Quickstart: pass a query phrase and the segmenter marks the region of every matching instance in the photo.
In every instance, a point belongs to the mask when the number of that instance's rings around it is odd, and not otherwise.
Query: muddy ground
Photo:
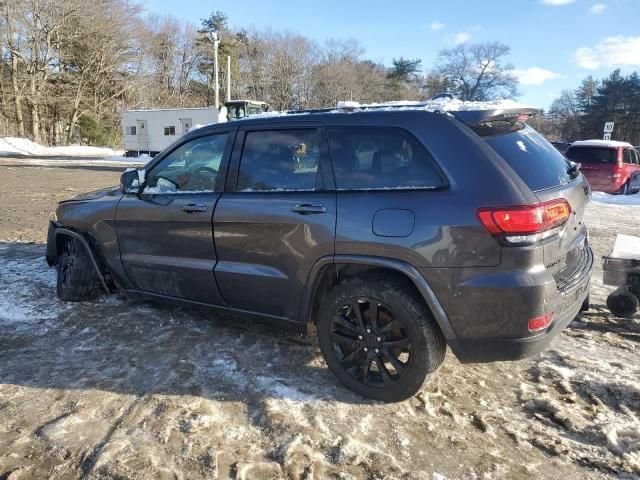
[[[520,362],[462,366],[449,351],[444,364],[419,396],[400,404],[386,405],[362,399],[341,387],[326,368],[315,346],[301,337],[236,318],[147,303],[128,303],[111,297],[78,304],[64,304],[55,298],[55,273],[43,262],[45,226],[57,200],[86,190],[117,183],[118,172],[99,169],[8,166],[0,160],[0,478],[237,478],[244,479],[297,478],[387,479],[530,478],[559,479],[640,478],[640,316],[625,320],[612,318],[603,304],[609,289],[602,286],[599,258],[593,282],[592,311],[577,319],[542,355]],[[611,247],[615,233],[640,233],[640,207],[592,204],[586,217],[596,255],[601,256]]]

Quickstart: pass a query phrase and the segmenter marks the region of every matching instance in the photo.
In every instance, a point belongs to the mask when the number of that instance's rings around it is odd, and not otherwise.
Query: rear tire
[[[398,402],[411,397],[423,387],[429,373],[434,372],[444,360],[446,349],[446,341],[426,306],[414,296],[409,285],[386,274],[373,273],[365,276],[351,278],[336,286],[324,301],[318,316],[318,341],[324,358],[329,368],[346,387],[365,397],[386,402]]]
[[[96,297],[99,291],[98,286],[99,279],[90,258],[82,245],[77,239],[72,237],[64,240],[59,250],[57,261],[57,295],[61,300],[75,302],[91,299]]]
[[[607,299],[607,306],[612,313],[617,316],[623,318],[628,318],[635,314],[640,303],[638,297],[632,292],[625,288],[619,288],[609,295]]]

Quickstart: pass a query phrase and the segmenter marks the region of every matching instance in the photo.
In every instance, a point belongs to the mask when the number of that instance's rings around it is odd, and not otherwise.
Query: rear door
[[[570,170],[571,166],[562,154],[558,151],[538,133],[530,127],[516,122],[513,126],[505,125],[499,126],[494,129],[484,127],[474,128],[499,155],[505,160],[522,179],[541,202],[564,198],[569,202],[572,212],[568,221],[563,228],[563,234],[546,244],[543,248],[544,264],[557,280],[584,260],[587,232],[583,220],[586,206],[590,197],[589,185],[579,172]]]
[[[146,186],[140,195],[125,195],[119,203],[116,214],[116,225],[122,263],[128,279],[135,289],[147,293],[179,298],[196,302],[216,305],[223,304],[214,276],[214,268],[217,258],[214,246],[212,224],[213,211],[224,187],[225,169],[235,132],[231,130],[224,132],[200,136],[180,144],[146,170]]]
[[[218,202],[214,217],[215,242],[218,259],[215,274],[223,298],[231,307],[291,319],[297,319],[302,293],[311,268],[319,258],[333,255],[336,217],[336,195],[333,187],[328,160],[325,132],[320,124],[297,124],[289,125],[248,126],[240,128],[235,144],[230,177],[227,183],[227,189]]]
[[[593,190],[611,192],[614,188],[614,171],[617,160],[617,149],[610,147],[588,146],[572,146],[567,150],[566,155],[570,160],[581,164],[581,171],[588,180]]]

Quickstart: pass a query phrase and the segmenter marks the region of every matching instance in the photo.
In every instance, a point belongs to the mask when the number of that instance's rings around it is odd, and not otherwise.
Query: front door
[[[145,186],[141,195],[125,195],[119,203],[116,214],[117,235],[124,269],[133,289],[148,293],[179,298],[202,303],[218,305],[223,303],[213,274],[216,260],[212,229],[212,218],[215,206],[223,188],[225,167],[233,140],[234,132],[226,132],[198,137],[180,145],[147,168]]]
[[[236,139],[229,182],[226,191],[219,200],[214,216],[214,232],[218,262],[215,271],[222,297],[232,307],[294,320],[298,318],[301,297],[311,268],[319,258],[334,255],[336,200],[335,191],[330,190],[332,183],[324,130],[311,124],[304,127],[298,126],[260,129],[240,130]]]

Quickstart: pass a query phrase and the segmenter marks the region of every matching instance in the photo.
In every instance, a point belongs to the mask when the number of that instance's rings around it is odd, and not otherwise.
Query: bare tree
[[[509,63],[505,63],[505,58],[510,52],[510,47],[500,42],[489,42],[491,43],[462,44],[452,49],[445,49],[440,52],[438,63],[434,73],[442,77],[451,87],[453,91],[461,100],[478,101],[484,101],[499,98],[511,98],[518,95],[518,79],[511,73],[513,66]]]
[[[272,33],[268,35],[266,44],[267,48],[266,60],[269,67],[268,73],[269,79],[268,90],[270,98],[276,109],[283,110],[301,106],[300,87],[300,81],[304,74],[309,72],[312,64],[312,54],[314,46],[311,41],[305,37],[288,32],[282,33]]]
[[[549,111],[549,116],[555,124],[560,136],[564,140],[572,140],[580,137],[581,121],[580,105],[576,98],[574,90],[564,90],[559,98],[554,101]]]
[[[3,30],[0,39],[0,45],[8,51],[10,60],[10,74],[13,93],[16,120],[18,135],[24,137],[25,133],[22,104],[23,97],[19,79],[19,62],[24,58],[20,49],[20,41],[17,29],[17,18],[18,14],[17,7],[17,2],[14,0],[5,0],[2,5],[2,16]]]
[[[141,23],[134,21],[139,11],[137,6],[123,3],[113,0],[105,0],[97,3],[90,0],[76,0],[85,4],[73,19],[65,24],[59,54],[63,69],[62,75],[68,96],[67,103],[68,118],[66,128],[66,142],[71,141],[78,119],[83,113],[91,112],[96,116],[104,104],[123,95],[134,87],[126,79],[137,59],[138,53],[135,40],[141,32]]]

